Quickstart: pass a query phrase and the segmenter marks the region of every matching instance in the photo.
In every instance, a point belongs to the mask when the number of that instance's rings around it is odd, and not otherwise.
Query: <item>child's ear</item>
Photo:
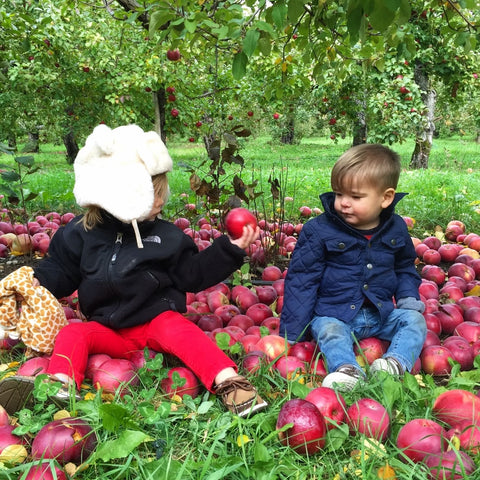
[[[382,208],[386,208],[393,202],[395,195],[395,189],[393,188],[388,188],[388,189],[384,191],[383,195]]]

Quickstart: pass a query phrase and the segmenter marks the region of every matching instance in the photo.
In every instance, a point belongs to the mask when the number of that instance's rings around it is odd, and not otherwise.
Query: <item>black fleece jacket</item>
[[[48,255],[35,270],[35,277],[58,298],[66,297],[77,290],[81,310],[88,320],[94,320],[114,329],[118,329],[146,323],[162,312],[169,310],[184,312],[186,308],[186,292],[197,292],[221,282],[242,265],[246,253],[223,235],[217,238],[209,248],[199,251],[193,240],[172,223],[159,219],[138,223],[144,248],[138,248],[132,225],[123,223],[104,212],[102,223],[87,232],[81,222],[81,217],[77,217],[56,232],[50,244]]]

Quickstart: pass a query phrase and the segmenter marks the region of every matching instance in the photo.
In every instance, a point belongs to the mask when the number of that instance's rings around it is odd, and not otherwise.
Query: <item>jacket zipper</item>
[[[123,234],[124,233],[118,232],[116,238],[113,253],[111,260],[111,264],[113,264],[116,262],[117,256],[122,244],[122,240]]]

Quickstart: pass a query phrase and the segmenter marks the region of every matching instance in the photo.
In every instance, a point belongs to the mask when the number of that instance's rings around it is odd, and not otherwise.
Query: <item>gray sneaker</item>
[[[340,367],[335,371],[327,375],[322,382],[322,386],[334,389],[341,391],[348,391],[352,390],[359,381],[364,379],[365,377],[362,371],[361,371],[353,365],[349,364],[345,364]]]
[[[373,375],[380,371],[386,372],[392,375],[401,376],[405,373],[405,370],[398,360],[393,357],[387,357],[385,358],[381,358],[377,359],[371,364],[370,369],[370,373]]]

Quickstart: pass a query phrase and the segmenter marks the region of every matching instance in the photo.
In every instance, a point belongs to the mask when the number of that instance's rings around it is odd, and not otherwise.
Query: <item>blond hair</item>
[[[85,229],[86,231],[90,230],[103,221],[102,214],[102,209],[96,205],[89,205],[87,208],[83,216],[80,221]],[[167,172],[152,176],[152,182],[154,190],[154,195],[162,198],[165,204],[167,202],[170,192],[168,183]]]
[[[365,184],[372,187],[376,187],[380,191],[390,188],[396,189],[398,184],[401,168],[400,156],[389,148],[379,144],[362,144],[353,147],[348,150],[338,159],[333,168],[331,174],[331,187],[333,191],[351,191],[353,186]]]

